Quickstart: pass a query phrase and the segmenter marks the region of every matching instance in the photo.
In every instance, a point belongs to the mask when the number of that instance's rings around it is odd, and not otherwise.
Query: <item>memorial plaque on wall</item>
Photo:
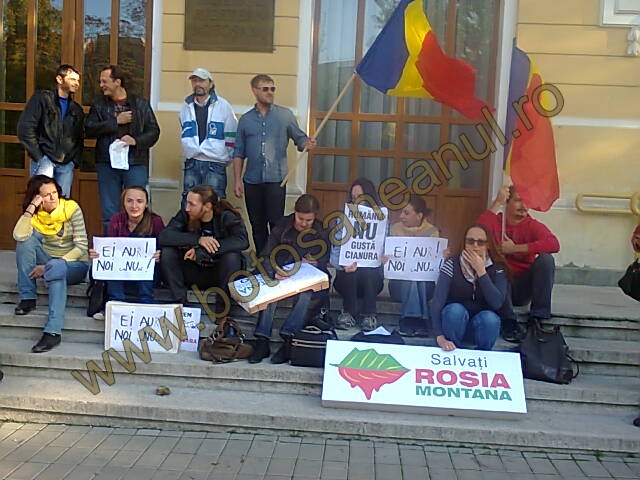
[[[268,52],[273,52],[274,17],[275,11],[275,0],[186,0],[185,9],[185,21],[184,50]]]

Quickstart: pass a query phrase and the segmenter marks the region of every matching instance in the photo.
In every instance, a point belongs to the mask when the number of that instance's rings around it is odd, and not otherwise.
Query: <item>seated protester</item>
[[[491,350],[498,336],[500,328],[500,318],[498,314],[505,301],[508,281],[505,261],[497,249],[488,229],[479,223],[466,228],[461,253],[446,260],[441,269],[431,305],[431,316],[434,334],[437,344],[444,350],[450,351],[461,347],[466,340],[472,340],[480,350]]]
[[[389,292],[393,300],[402,303],[402,316],[399,323],[399,333],[404,336],[428,336],[429,308],[428,303],[432,296],[435,286],[434,281],[389,280]],[[411,195],[409,202],[402,210],[400,216],[400,221],[393,224],[391,228],[390,236],[415,237],[439,237],[439,232],[437,228],[428,222],[427,217],[431,212],[427,207],[424,199],[416,195]]]
[[[377,311],[376,298],[383,288],[383,267],[359,267],[356,261],[347,266],[339,266],[340,246],[334,245],[331,252],[331,263],[336,269],[336,277],[333,286],[343,299],[343,309],[336,322],[336,328],[345,329],[356,326],[365,331],[371,331],[377,327],[377,320],[376,315]],[[347,202],[355,203],[356,199],[362,195],[368,195],[379,205],[379,199],[375,188],[372,182],[365,178],[359,178],[352,183],[347,198]],[[359,204],[368,207],[373,207],[368,200],[364,200]],[[346,229],[341,231],[346,235]],[[357,223],[355,228],[359,229]]]
[[[552,254],[558,252],[560,247],[558,239],[545,225],[529,216],[527,207],[514,187],[503,186],[491,207],[478,218],[478,223],[487,226],[506,259],[512,275],[511,292],[507,297],[502,314],[502,334],[504,339],[511,342],[518,342],[524,336],[517,323],[517,317],[513,309],[513,305],[521,306],[531,302],[529,323],[535,323],[551,317],[551,301],[555,270],[555,263]],[[505,233],[502,229],[503,214],[498,212],[505,205],[506,224]]]
[[[275,272],[275,266],[270,261],[272,251],[281,245],[291,245],[303,262],[309,263],[326,273],[329,256],[327,233],[317,217],[320,207],[318,200],[312,195],[304,194],[297,199],[294,208],[294,213],[283,218],[269,235],[266,246],[261,255],[264,260],[265,273],[272,279],[287,281],[286,277],[281,276]],[[271,363],[277,364],[286,363],[290,359],[291,341],[293,334],[303,328],[308,315],[308,310],[313,299],[328,294],[327,290],[318,292],[305,291],[293,296],[294,305],[280,329],[280,335],[284,342],[280,349],[272,356]],[[264,310],[259,313],[254,333],[256,344],[254,352],[248,359],[249,363],[258,363],[271,354],[269,345],[277,302],[273,302]],[[280,267],[290,264],[296,260],[289,249],[278,249],[274,262]],[[312,228],[316,233],[308,232],[298,240],[300,232]],[[318,245],[318,239],[323,246]]]
[[[185,209],[178,212],[159,235],[158,240],[161,250],[161,268],[165,282],[170,290],[171,302],[185,304],[187,299],[187,288],[195,284],[199,289],[204,290],[214,286],[222,289],[229,299],[228,281],[231,275],[242,268],[242,253],[249,245],[247,232],[240,215],[227,200],[218,198],[210,185],[195,185],[187,194]],[[218,314],[224,307],[224,299],[217,296]]]
[[[148,207],[149,200],[147,190],[141,186],[132,186],[125,189],[121,195],[121,204],[123,211],[112,216],[109,222],[107,237],[157,237],[164,228],[164,222],[160,216],[150,211]],[[134,281],[137,288],[137,302],[150,304],[154,302],[153,293],[153,280],[146,281]],[[125,280],[112,280],[107,282],[107,300],[125,301]],[[92,259],[99,258],[99,252],[90,248],[89,255]],[[104,311],[94,315],[95,320],[104,320]],[[157,263],[160,259],[160,250],[156,250],[154,256]]]
[[[88,250],[88,242],[82,210],[75,201],[62,198],[62,189],[54,179],[44,175],[36,175],[29,180],[23,204],[23,213],[14,227],[13,236],[16,241],[16,259],[18,274],[18,285],[20,301],[15,310],[15,315],[26,315],[36,307],[36,278],[44,278],[49,290],[48,318],[44,326],[43,337],[32,347],[32,352],[37,353],[48,351],[60,344],[67,298],[67,285],[81,283],[85,278],[89,267]]]

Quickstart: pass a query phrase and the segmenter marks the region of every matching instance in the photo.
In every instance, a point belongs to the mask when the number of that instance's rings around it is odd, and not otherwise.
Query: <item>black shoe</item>
[[[283,335],[283,344],[279,349],[271,358],[271,364],[281,364],[286,363],[290,360],[291,346],[291,336],[287,336]]]
[[[518,324],[514,324],[513,326],[509,327],[503,329],[502,334],[502,338],[506,341],[512,343],[519,343],[524,339],[525,334]]]
[[[58,346],[61,342],[61,334],[52,334],[44,331],[43,335],[38,343],[32,347],[32,353],[41,353],[46,352]]]
[[[262,362],[261,361],[265,358],[269,357],[270,353],[269,339],[261,337],[257,337],[256,340],[254,351],[248,358],[248,362],[253,364]]]
[[[14,311],[15,315],[27,315],[28,313],[36,308],[36,299],[24,299],[20,300],[19,304],[16,306]]]
[[[399,322],[399,324],[398,333],[402,336],[407,337],[411,337],[415,336],[415,332],[414,328],[410,325],[410,319],[406,318],[401,318]]]

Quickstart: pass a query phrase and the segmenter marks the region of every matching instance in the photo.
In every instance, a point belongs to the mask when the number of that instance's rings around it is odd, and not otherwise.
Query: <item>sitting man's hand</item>
[[[183,260],[188,260],[195,261],[196,259],[196,255],[195,248],[190,248],[185,254],[183,258],[185,259]]]
[[[216,238],[207,236],[203,236],[199,238],[198,243],[201,246],[210,254],[216,253],[220,249],[220,244]]]

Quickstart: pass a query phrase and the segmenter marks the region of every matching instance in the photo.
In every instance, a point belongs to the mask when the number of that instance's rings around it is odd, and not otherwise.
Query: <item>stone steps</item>
[[[544,411],[530,413],[514,419],[488,418],[471,418],[420,413],[384,412],[361,409],[324,408],[318,396],[234,390],[174,387],[170,396],[155,396],[154,387],[119,381],[95,396],[73,379],[16,378],[11,376],[5,379],[0,396],[0,418],[14,421],[59,422],[63,423],[204,431],[214,430],[255,431],[354,438],[380,439],[407,442],[435,442],[446,444],[553,450],[616,452],[638,453],[640,446],[637,428],[631,425],[632,415],[621,415]]]

